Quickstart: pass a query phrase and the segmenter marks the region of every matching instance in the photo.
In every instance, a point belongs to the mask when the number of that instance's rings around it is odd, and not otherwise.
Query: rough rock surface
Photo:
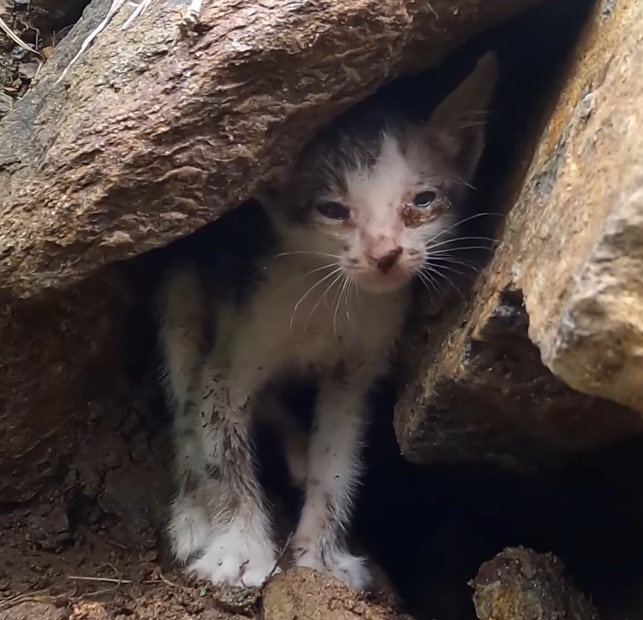
[[[568,582],[561,562],[556,556],[549,554],[539,554],[530,549],[520,547],[506,549],[491,560],[482,565],[477,576],[472,582],[474,593],[473,597],[478,620],[559,620],[597,620],[597,613],[584,595]]]
[[[60,609],[51,604],[32,602],[22,602],[6,610],[0,610],[0,620],[32,620],[36,618],[43,620],[65,620],[66,615],[63,609]]]
[[[119,390],[119,383],[130,373],[135,362],[137,333],[142,335],[140,327],[135,331],[130,324],[146,306],[137,292],[145,290],[144,284],[125,276],[120,269],[110,268],[50,300],[13,302],[0,297],[0,501],[10,502],[27,501],[39,490],[41,483],[60,471],[61,457],[70,452],[87,422],[110,407],[108,400]]]
[[[434,65],[462,40],[531,4],[534,0],[435,0],[428,2],[377,0],[306,2],[301,0],[258,2],[254,0],[205,2],[199,32],[182,36],[177,23],[179,5],[154,1],[129,31],[119,30],[131,7],[126,7],[60,83],[56,80],[85,37],[104,15],[111,0],[93,0],[76,28],[64,39],[28,93],[0,125],[0,278],[3,288],[14,296],[28,297],[45,289],[71,283],[107,262],[133,256],[188,234],[247,197],[259,182],[289,160],[317,126],[401,72]]]
[[[411,620],[410,616],[396,612],[390,608],[368,603],[361,595],[334,579],[308,569],[291,569],[269,582],[265,589],[263,599],[263,620]]]
[[[523,186],[515,182],[515,195],[494,257],[477,283],[471,304],[457,312],[425,324],[435,339],[428,349],[417,335],[411,365],[420,369],[416,380],[411,380],[396,411],[396,429],[404,451],[412,460],[522,458],[555,450],[580,450],[609,443],[642,431],[640,416],[630,409],[643,412],[641,381],[643,374],[643,253],[643,166],[642,111],[643,79],[638,68],[643,60],[643,5],[627,1],[597,6],[567,70],[561,95],[553,105]],[[588,394],[616,401],[624,406],[575,392],[564,384]]]

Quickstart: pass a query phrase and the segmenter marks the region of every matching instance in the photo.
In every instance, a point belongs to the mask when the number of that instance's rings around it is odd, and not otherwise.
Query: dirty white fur
[[[305,503],[292,543],[294,563],[326,572],[360,590],[368,585],[369,573],[364,559],[350,554],[344,543],[344,533],[350,522],[352,499],[361,474],[360,449],[364,431],[366,394],[385,371],[403,324],[409,301],[409,283],[423,270],[431,249],[446,241],[458,218],[457,205],[453,204],[451,186],[469,181],[481,151],[481,140],[464,160],[458,149],[458,130],[448,124],[451,117],[461,123],[463,109],[488,103],[489,85],[479,98],[447,100],[436,113],[442,127],[427,126],[410,133],[375,128],[376,157],[350,157],[307,197],[308,210],[294,217],[290,202],[297,208],[297,191],[306,193],[306,178],[323,173],[328,151],[302,157],[301,172],[295,172],[292,187],[271,211],[280,243],[274,257],[263,266],[261,277],[249,298],[240,305],[225,298],[206,303],[209,291],[189,267],[169,273],[160,294],[161,339],[168,395],[175,411],[176,469],[178,488],[170,529],[175,556],[197,575],[217,583],[243,586],[260,585],[274,567],[277,555],[265,502],[256,476],[250,430],[258,393],[276,378],[289,373],[313,374],[319,385],[313,428],[307,447],[302,448],[301,436],[285,433],[284,443],[293,480],[305,487]],[[324,206],[331,201],[345,208],[345,217],[338,218]],[[429,191],[434,198],[428,206],[416,207],[417,195]],[[217,335],[211,345],[204,336],[208,326]]]

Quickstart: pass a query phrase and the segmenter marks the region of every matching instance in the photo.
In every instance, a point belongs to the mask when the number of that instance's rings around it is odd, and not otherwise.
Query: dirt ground
[[[263,592],[251,590],[242,594],[214,589],[207,584],[191,582],[169,560],[164,536],[165,516],[171,491],[167,459],[169,445],[164,420],[146,408],[129,404],[97,416],[81,448],[70,460],[53,489],[18,507],[5,506],[0,515],[0,620],[16,620],[32,618],[104,620],[121,618],[179,620],[194,618],[213,620],[235,617],[272,617],[262,611]],[[303,576],[289,572],[288,579],[314,581],[308,603],[313,608],[325,609],[332,599],[335,610],[342,608],[347,614],[336,618],[402,618],[399,605],[388,582],[380,574],[373,594],[359,595],[323,576]],[[277,601],[289,587],[287,582],[275,589]],[[281,540],[288,526],[284,521],[281,525]],[[277,505],[275,513],[288,514]],[[281,613],[272,611],[279,618]]]

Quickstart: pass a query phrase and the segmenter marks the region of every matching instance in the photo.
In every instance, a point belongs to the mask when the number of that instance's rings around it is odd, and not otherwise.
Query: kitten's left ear
[[[478,61],[474,70],[437,106],[431,117],[430,124],[446,138],[445,145],[460,171],[467,180],[473,177],[484,146],[486,122],[488,109],[498,78],[498,61],[495,52],[488,52]]]

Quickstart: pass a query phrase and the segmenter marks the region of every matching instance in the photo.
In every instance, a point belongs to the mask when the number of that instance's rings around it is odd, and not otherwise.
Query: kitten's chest
[[[296,269],[283,269],[270,275],[258,288],[247,309],[247,321],[245,339],[249,347],[251,338],[257,347],[265,349],[267,355],[302,364],[334,364],[345,359],[365,356],[371,353],[383,353],[392,346],[402,325],[406,309],[406,292],[387,295],[375,295],[360,291],[341,277],[332,276],[323,281],[319,278],[307,277]]]

